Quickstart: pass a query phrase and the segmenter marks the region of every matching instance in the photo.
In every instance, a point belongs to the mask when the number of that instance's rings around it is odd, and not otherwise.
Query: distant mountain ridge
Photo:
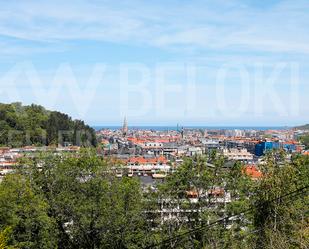
[[[0,103],[0,146],[11,146],[13,147],[29,145],[48,145],[69,144],[81,146],[96,146],[97,143],[94,129],[84,123],[84,121],[78,120],[74,120],[66,114],[60,112],[47,110],[42,106],[33,104],[28,106],[23,106],[20,102],[9,104],[4,104]]]
[[[309,124],[305,124],[305,125],[294,127],[294,128],[302,130],[309,130]]]

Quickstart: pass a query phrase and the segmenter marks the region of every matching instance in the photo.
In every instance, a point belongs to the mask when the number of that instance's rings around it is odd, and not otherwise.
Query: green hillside
[[[96,140],[94,129],[87,125],[82,120],[72,120],[72,118],[65,114],[55,111],[50,111],[39,105],[24,106],[20,103],[4,104],[0,104],[0,146],[11,146],[13,147],[29,145],[46,145],[69,144],[83,146],[96,146]]]
[[[305,130],[309,130],[309,124],[305,124],[305,125],[295,127],[296,129]]]

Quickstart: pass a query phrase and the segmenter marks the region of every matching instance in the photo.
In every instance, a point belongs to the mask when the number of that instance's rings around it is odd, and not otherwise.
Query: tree
[[[31,187],[30,181],[24,176],[15,174],[7,176],[0,185],[0,230],[7,229],[8,226],[13,230],[10,236],[6,239],[6,243],[17,248],[53,248],[56,246],[57,236],[54,220],[48,216],[48,205],[40,195],[35,194]]]
[[[21,103],[14,103],[12,104],[0,104],[0,145],[10,146],[14,147],[28,145],[56,145],[60,143],[70,142],[74,145],[85,146],[96,146],[97,144],[95,130],[87,125],[83,121],[77,120],[72,120],[68,115],[58,112],[52,112],[47,110],[41,106],[33,104],[29,106],[22,106]],[[62,141],[58,141],[60,136],[62,136]]]
[[[298,140],[304,145],[305,145],[305,148],[308,149],[309,149],[309,133],[307,133],[305,134],[300,136]]]
[[[0,231],[0,249],[13,249],[13,247],[9,246],[8,245],[9,237],[11,236],[12,232],[11,226],[4,229],[5,230]]]
[[[34,160],[22,163],[27,166],[22,174],[31,177],[32,188],[36,191],[38,195],[43,195],[45,200],[49,205],[49,216],[57,223],[58,237],[58,248],[139,248],[145,245],[147,237],[145,232],[149,231],[146,225],[146,221],[144,216],[140,182],[134,178],[124,177],[120,179],[115,176],[112,166],[109,162],[96,156],[95,152],[87,150],[82,150],[78,156],[67,155],[57,156],[50,154],[43,154]],[[40,169],[36,166],[41,165]]]
[[[186,158],[183,164],[157,188],[150,188],[143,192],[139,179],[128,177],[116,178],[117,168],[113,160],[105,159],[97,156],[95,150],[83,149],[77,154],[64,153],[60,155],[49,153],[43,153],[33,158],[21,158],[19,170],[14,174],[6,176],[0,184],[0,244],[17,248],[142,248],[162,242],[157,248],[308,248],[309,242],[308,196],[305,191],[288,199],[282,197],[308,184],[309,157],[295,155],[288,161],[283,151],[272,151],[267,154],[265,164],[260,165],[263,175],[260,180],[252,180],[244,174],[243,165],[237,162],[229,168],[225,167],[225,159],[219,155],[214,155],[210,158],[202,157]],[[222,201],[222,194],[231,195],[231,202]]]
[[[271,151],[266,155],[267,162],[262,169],[264,176],[257,187],[252,199],[253,203],[252,207],[254,211],[253,222],[256,231],[256,248],[280,248],[284,247],[295,248],[308,248],[309,242],[309,237],[305,233],[304,228],[308,227],[308,212],[309,201],[308,194],[302,193],[284,198],[281,197],[305,186],[308,182],[308,160],[304,159],[296,158],[290,163],[284,161],[285,155],[282,151]]]

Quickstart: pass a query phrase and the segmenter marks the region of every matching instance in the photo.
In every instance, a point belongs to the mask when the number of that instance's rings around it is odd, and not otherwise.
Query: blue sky
[[[97,0],[51,1],[8,1],[0,0],[0,102],[21,101],[26,104],[34,103],[43,105],[48,108],[65,112],[76,118],[80,118],[93,125],[120,125],[125,114],[130,125],[173,125],[177,123],[188,125],[290,125],[308,123],[309,31],[309,2],[304,0],[289,1],[269,0],[235,0],[197,1],[193,0],[147,1],[101,1]]]

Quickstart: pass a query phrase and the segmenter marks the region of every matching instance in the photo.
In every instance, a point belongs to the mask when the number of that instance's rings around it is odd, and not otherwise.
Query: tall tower
[[[122,130],[123,136],[126,136],[128,132],[128,127],[126,117],[124,119]]]

